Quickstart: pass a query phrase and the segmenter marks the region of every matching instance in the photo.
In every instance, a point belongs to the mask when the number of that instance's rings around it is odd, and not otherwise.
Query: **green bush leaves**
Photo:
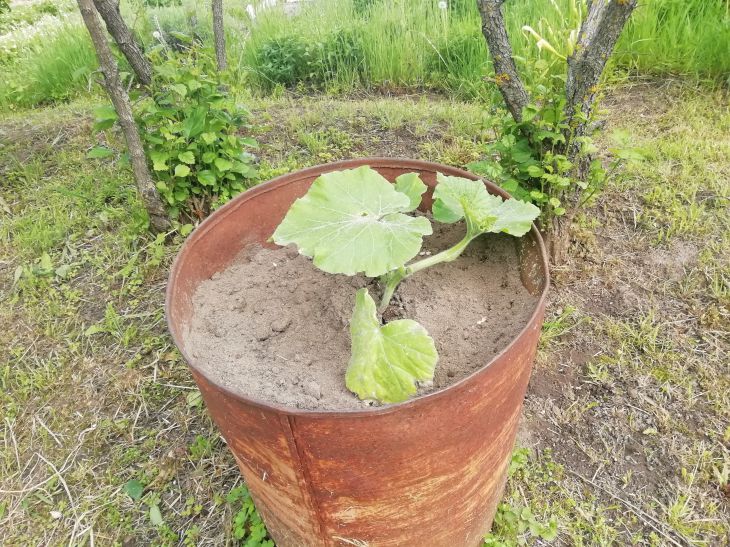
[[[219,76],[211,60],[202,54],[190,52],[186,54],[155,59],[155,73],[151,96],[142,102],[138,117],[146,151],[157,179],[157,187],[173,218],[182,214],[194,219],[201,218],[214,208],[248,187],[256,176],[254,157],[248,150],[257,147],[255,139],[240,136],[238,132],[248,127],[246,123],[247,112],[231,104],[223,93]],[[115,120],[111,113],[99,112],[99,124],[107,127]]]

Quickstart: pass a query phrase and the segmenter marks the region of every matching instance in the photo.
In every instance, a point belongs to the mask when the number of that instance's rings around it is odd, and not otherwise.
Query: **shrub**
[[[333,31],[320,40],[305,41],[295,35],[288,35],[268,40],[262,44],[257,56],[258,75],[264,87],[270,89],[278,85],[290,88],[302,85],[319,89],[328,83],[346,80],[350,83],[361,83],[365,70],[365,56],[362,45],[362,38],[359,28],[342,28]]]
[[[583,192],[579,207],[587,202],[604,187],[608,177],[613,176],[624,162],[640,161],[643,157],[638,150],[631,148],[627,137],[615,138],[617,146],[608,150],[613,154],[607,170],[600,159],[594,157],[597,149],[590,136],[575,137],[568,131],[568,124],[565,112],[565,98],[561,91],[550,90],[544,86],[539,85],[529,91],[535,102],[523,108],[521,123],[516,122],[512,116],[504,111],[487,121],[495,133],[495,141],[486,145],[486,159],[469,165],[470,170],[493,180],[516,198],[539,205],[542,210],[542,220],[545,225],[554,217],[566,214],[565,198],[578,189]],[[579,151],[572,162],[567,155],[573,145]],[[585,170],[585,176],[577,175],[578,169]]]
[[[313,45],[297,37],[291,35],[269,40],[263,43],[258,53],[258,67],[259,75],[263,78],[265,87],[274,88],[277,84],[292,88],[301,82],[308,82],[312,80],[315,72],[318,59],[317,45]]]
[[[248,114],[243,108],[231,104],[223,92],[218,74],[211,58],[191,52],[187,55],[172,56],[166,59],[156,59],[152,95],[141,103],[138,120],[141,127],[146,151],[157,179],[157,188],[174,216],[183,215],[199,219],[246,188],[255,176],[254,157],[247,149],[258,146],[254,139],[240,136],[237,132],[248,127],[246,121]]]

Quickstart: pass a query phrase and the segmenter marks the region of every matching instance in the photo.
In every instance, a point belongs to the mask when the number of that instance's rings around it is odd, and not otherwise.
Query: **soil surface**
[[[194,296],[194,311],[188,335],[188,349],[206,374],[217,382],[242,395],[291,407],[325,410],[356,410],[376,403],[361,401],[345,387],[344,376],[350,356],[349,322],[357,289],[366,286],[377,302],[380,292],[377,282],[363,276],[350,277],[327,274],[319,270],[293,247],[276,249],[257,247],[246,251],[229,267],[201,284]],[[410,318],[422,324],[434,339],[440,356],[433,383],[419,387],[419,396],[447,386],[475,371],[503,349],[524,327],[537,304],[537,297],[530,295],[520,282],[516,239],[510,236],[489,234],[477,239],[457,261],[432,267],[404,281],[384,315],[387,319]],[[425,239],[422,254],[434,253],[455,244],[463,235],[464,226],[460,224],[447,226],[434,224],[434,234]]]

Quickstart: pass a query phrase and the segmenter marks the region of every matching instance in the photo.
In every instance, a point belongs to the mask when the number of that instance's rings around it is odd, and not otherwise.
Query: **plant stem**
[[[379,278],[384,287],[383,295],[378,310],[381,314],[387,307],[397,287],[402,280],[417,272],[440,263],[453,261],[461,255],[471,241],[480,234],[478,231],[468,230],[466,236],[456,244],[450,248],[401,268],[387,273]]]

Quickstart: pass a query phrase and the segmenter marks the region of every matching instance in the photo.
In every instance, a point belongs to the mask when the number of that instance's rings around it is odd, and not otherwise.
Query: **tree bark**
[[[496,84],[502,95],[506,105],[515,120],[519,123],[522,118],[522,110],[529,102],[528,95],[518,74],[500,6],[505,0],[477,0],[482,22],[482,32],[487,43],[494,66]]]
[[[568,71],[566,83],[566,103],[565,112],[573,138],[568,139],[575,143],[574,137],[586,135],[588,129],[589,119],[594,103],[598,85],[606,64],[627,21],[637,4],[637,0],[593,0],[589,5],[587,16],[582,23],[574,53],[567,59]],[[575,156],[577,149],[567,151],[569,156]],[[575,119],[578,113],[584,114],[580,120]]]
[[[170,223],[163,205],[156,188],[151,178],[139,133],[133,117],[132,110],[129,97],[121,82],[117,65],[99,20],[96,14],[96,9],[92,0],[77,0],[82,17],[91,37],[104,78],[104,85],[119,118],[119,122],[124,133],[137,186],[149,215],[151,226],[155,231],[161,232],[169,229]]]
[[[212,0],[212,9],[213,25],[216,59],[219,72],[227,69],[227,60],[225,38],[223,19],[223,0]]]
[[[152,65],[144,55],[139,45],[133,36],[129,28],[124,21],[121,15],[119,7],[119,0],[93,0],[94,5],[104,21],[108,32],[113,38],[128,61],[140,83],[146,86],[151,85],[152,73]]]
[[[592,158],[587,155],[580,155],[581,147],[580,137],[588,135],[591,131],[591,114],[594,106],[599,83],[607,62],[629,17],[636,6],[638,0],[594,0],[589,3],[587,16],[582,23],[574,53],[567,59],[568,69],[566,84],[566,101],[565,112],[568,123],[565,132],[567,146],[564,151],[569,160],[574,163],[573,176],[576,180],[587,181]],[[577,188],[563,195],[562,201],[568,212],[563,216],[554,218],[548,229],[548,245],[553,263],[560,264],[566,260],[570,239],[570,226],[578,208],[582,193]]]

